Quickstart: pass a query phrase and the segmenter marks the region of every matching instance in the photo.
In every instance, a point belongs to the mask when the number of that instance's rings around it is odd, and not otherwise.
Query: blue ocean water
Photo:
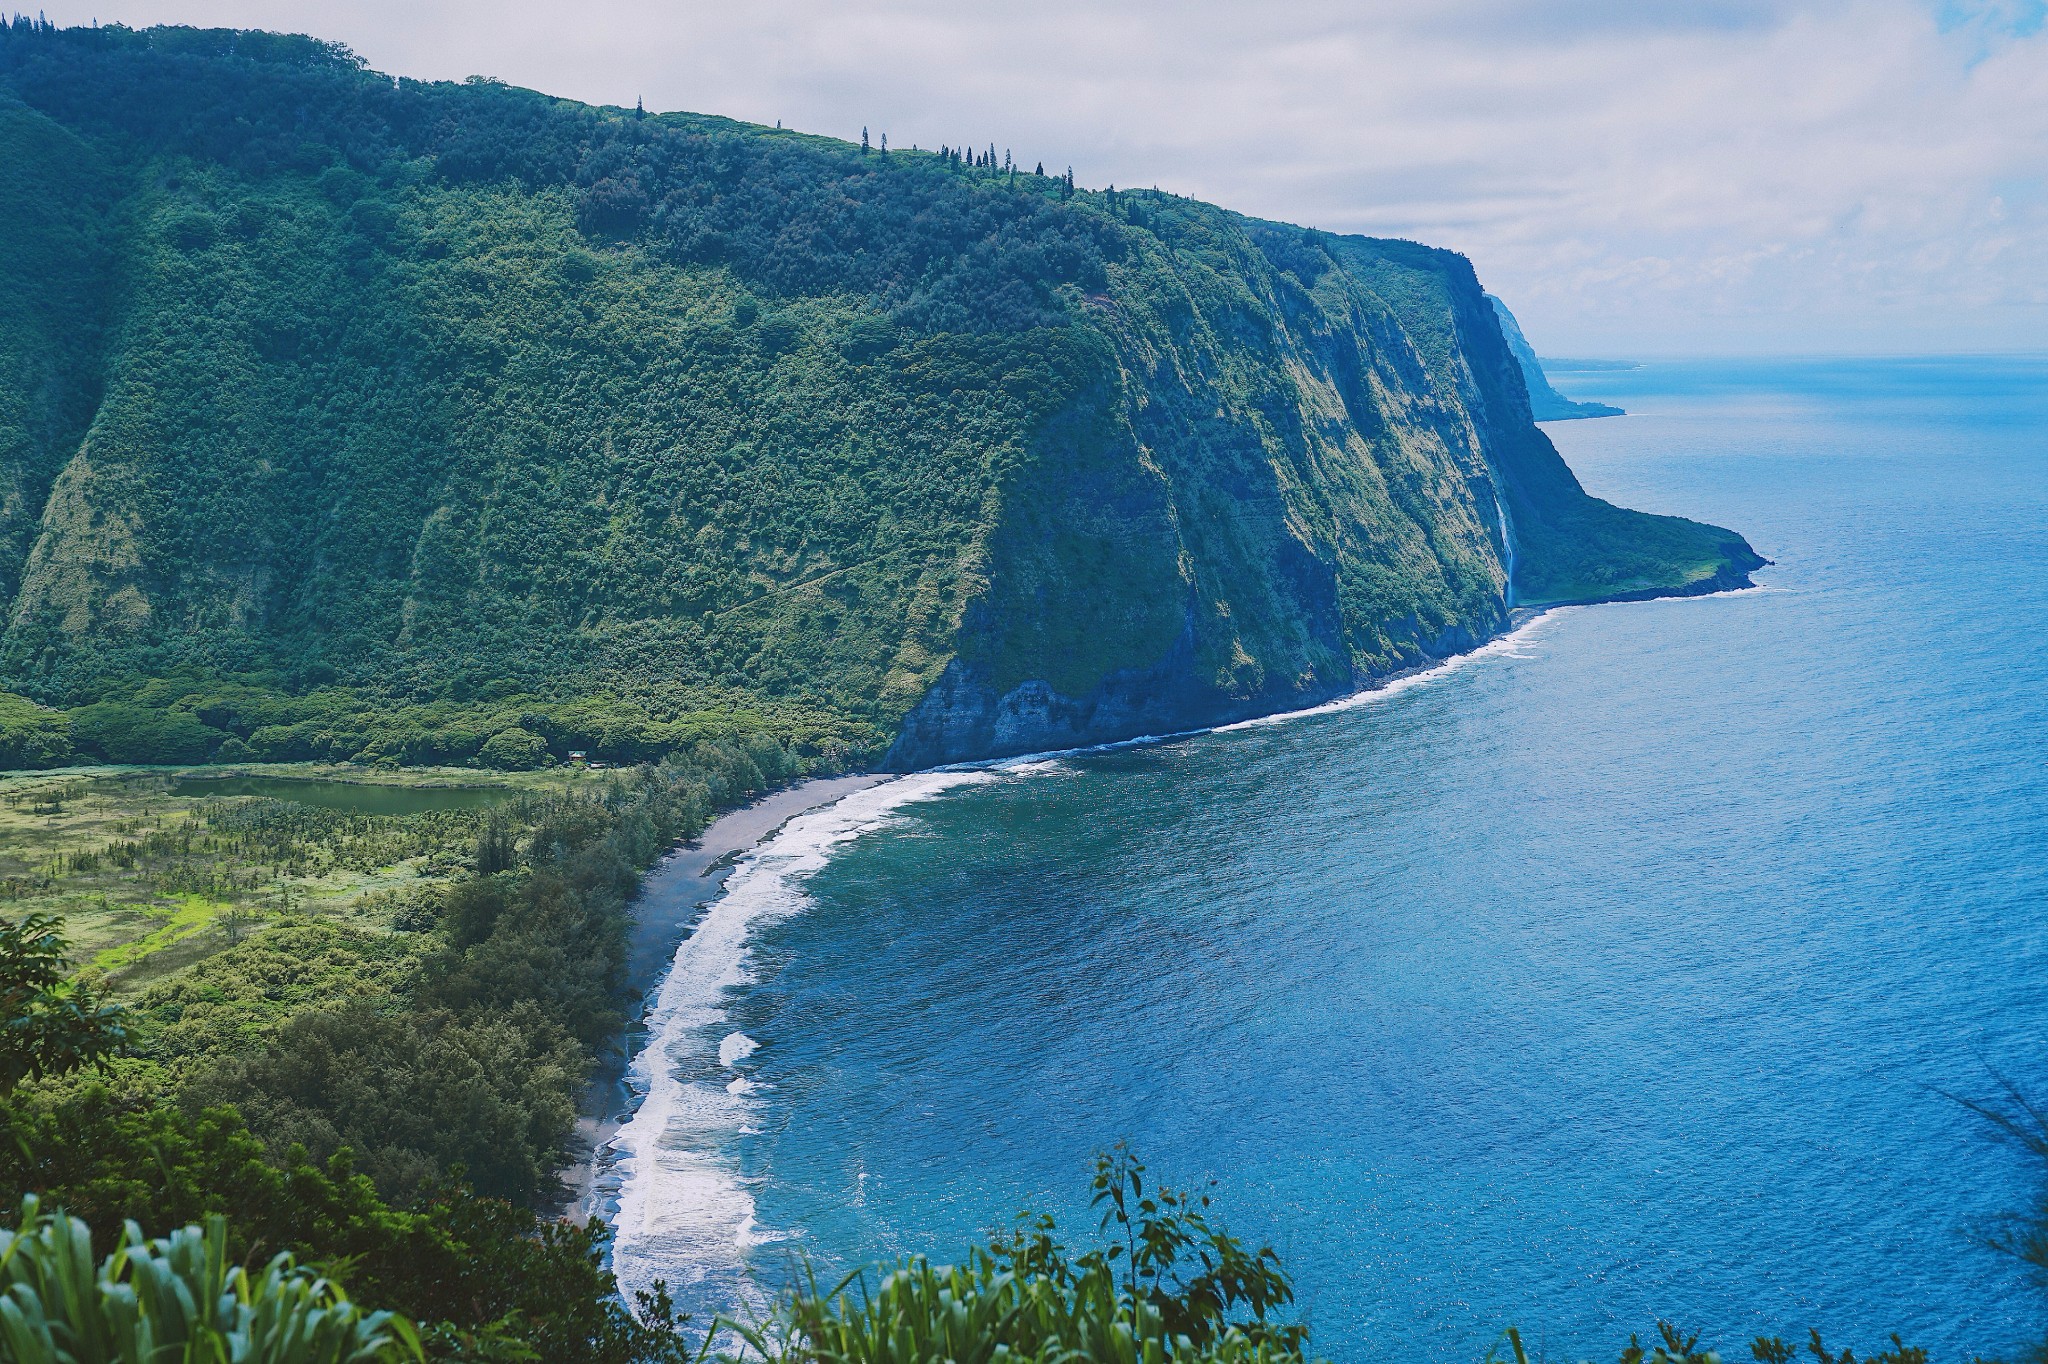
[[[1559,611],[1458,665],[1355,705],[1173,742],[886,786],[798,824],[742,873],[681,961],[639,1082],[652,1095],[627,1133],[619,1265],[629,1283],[664,1274],[701,1310],[774,1286],[800,1256],[833,1267],[924,1251],[944,1259],[1025,1208],[1050,1208],[1083,1241],[1091,1153],[1128,1139],[1162,1178],[1211,1189],[1233,1230],[1283,1253],[1317,1352],[1337,1361],[1477,1361],[1510,1322],[1550,1359],[1609,1357],[1662,1316],[1704,1333],[1734,1359],[1756,1332],[1822,1332],[1864,1351],[1895,1330],[1947,1360],[2007,1350],[2048,1333],[2048,1299],[1969,1234],[1973,1223],[2036,1196],[2033,1170],[1942,1091],[1991,1098],[1999,1074],[2048,1094],[2048,360],[1664,362],[1558,381],[1632,415],[1548,428],[1592,492],[1737,527],[1774,563],[1751,593]]]

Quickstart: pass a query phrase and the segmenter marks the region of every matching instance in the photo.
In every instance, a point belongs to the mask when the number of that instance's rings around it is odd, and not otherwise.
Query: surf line
[[[906,807],[952,790],[1044,770],[1059,760],[1269,724],[1386,699],[1465,660],[1507,652],[1541,613],[1478,649],[1388,678],[1373,687],[1321,705],[1209,728],[943,767],[895,778],[794,817],[740,860],[720,893],[678,947],[645,1019],[646,1039],[626,1072],[626,1087],[636,1098],[629,1117],[600,1151],[602,1200],[613,1204],[612,1266],[625,1299],[663,1279],[686,1307],[765,1308],[767,1297],[750,1275],[749,1251],[787,1236],[758,1226],[750,1178],[742,1171],[732,1140],[753,1132],[761,1093],[745,1069],[759,1043],[733,1027],[725,1006],[732,993],[753,981],[749,947],[757,930],[803,910],[810,902],[802,884],[846,844],[894,822]]]
[[[732,992],[752,982],[749,945],[756,931],[809,905],[802,881],[825,865],[838,847],[893,822],[903,807],[959,787],[998,779],[996,772],[985,770],[913,774],[849,794],[833,803],[797,816],[743,858],[695,928],[680,944],[646,1018],[646,1040],[627,1070],[626,1083],[638,1102],[601,1154],[608,1184],[617,1181],[612,1263],[625,1299],[663,1279],[683,1302],[717,1298],[719,1307],[761,1302],[748,1274],[747,1252],[779,1237],[758,1227],[749,1182],[730,1146],[751,1128],[758,1101],[746,1068],[757,1043],[731,1027],[725,1005]]]
[[[904,808],[952,790],[1044,770],[1062,759],[1264,726],[1376,704],[1484,658],[1515,656],[1543,620],[1579,607],[1517,608],[1512,628],[1477,648],[1380,678],[1366,688],[1317,705],[1200,729],[949,766],[898,777],[796,816],[740,860],[722,892],[679,946],[646,1018],[647,1039],[627,1069],[626,1086],[638,1097],[631,1114],[599,1154],[615,1193],[613,1267],[625,1299],[663,1279],[687,1305],[713,1298],[720,1307],[766,1307],[766,1298],[749,1274],[748,1251],[788,1235],[758,1227],[749,1179],[740,1168],[731,1139],[752,1133],[760,1091],[744,1069],[759,1043],[732,1027],[724,1005],[731,992],[752,982],[749,946],[757,929],[800,911],[810,903],[802,882],[826,865],[840,847],[893,822]]]
[[[733,993],[753,981],[749,947],[758,930],[808,907],[803,882],[846,844],[893,822],[906,807],[952,790],[1043,770],[1062,758],[1160,743],[1209,731],[1200,730],[950,766],[896,778],[795,816],[741,859],[692,932],[680,943],[646,1014],[645,1041],[625,1072],[632,1113],[599,1152],[598,1198],[613,1205],[612,1265],[626,1299],[663,1279],[687,1306],[711,1300],[721,1307],[765,1305],[749,1274],[748,1251],[783,1237],[757,1225],[755,1202],[732,1141],[753,1131],[761,1099],[747,1064],[759,1043],[733,1027],[726,1006]],[[1390,696],[1404,687],[1384,685],[1322,706],[1220,727],[1235,729]],[[1518,630],[1463,658],[1488,653],[1522,633]]]

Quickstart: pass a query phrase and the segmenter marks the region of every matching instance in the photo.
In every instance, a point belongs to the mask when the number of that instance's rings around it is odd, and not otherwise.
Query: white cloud
[[[572,9],[502,0],[371,0],[345,8],[286,0],[59,0],[51,18],[250,25],[311,31],[348,42],[380,68],[428,78],[484,73],[581,99],[716,112],[854,137],[864,125],[900,144],[994,143],[1093,183],[1156,184],[1246,211],[1343,230],[1409,236],[1466,251],[1549,352],[2048,347],[2048,45],[2041,0],[1859,0],[1807,5],[1751,0],[1656,6],[1633,0],[1449,0],[1431,5],[1300,0],[1288,6],[1199,0],[1046,0],[1027,6],[936,0],[587,1]]]

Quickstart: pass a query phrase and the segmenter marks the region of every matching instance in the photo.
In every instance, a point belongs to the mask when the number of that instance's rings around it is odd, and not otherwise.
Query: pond
[[[251,776],[189,777],[175,781],[170,794],[187,797],[261,797],[362,814],[404,816],[434,811],[480,809],[505,803],[519,794],[515,788],[475,786],[409,786],[317,779]]]

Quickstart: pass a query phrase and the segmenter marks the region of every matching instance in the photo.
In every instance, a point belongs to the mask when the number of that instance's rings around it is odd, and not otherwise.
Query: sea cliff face
[[[1577,419],[1625,415],[1625,410],[1608,404],[1568,399],[1551,385],[1542,362],[1523,333],[1517,320],[1502,300],[1495,296],[1489,295],[1506,341],[1520,368],[1529,397],[1533,416],[1538,421]]]
[[[1468,261],[1415,243],[1332,237],[1177,203],[1178,221],[1157,210],[1146,225],[1176,268],[1156,268],[1142,252],[1113,278],[1089,319],[1117,360],[1119,383],[1102,397],[1086,477],[1035,478],[1017,489],[994,538],[988,588],[966,611],[958,656],[906,720],[887,761],[904,768],[1171,733],[1314,704],[1479,645],[1505,627],[1511,606],[1632,599],[1743,587],[1762,560],[1729,531],[1626,511],[1586,495],[1533,420],[1520,368]],[[1114,477],[1153,489],[1146,501],[1063,506],[1054,499]],[[1145,615],[1142,628],[1100,618],[1106,604]],[[1097,560],[1105,541],[1127,556],[1112,572]],[[1201,254],[1175,249],[1194,230],[1203,234]],[[1045,452],[1073,467],[1077,446]]]
[[[261,33],[0,29],[0,226],[15,245],[0,306],[0,685],[73,705],[149,676],[227,676],[290,692],[338,682],[409,703],[492,694],[635,697],[666,716],[783,704],[890,737],[889,765],[917,766],[1180,729],[1309,704],[1496,634],[1513,605],[1686,591],[1737,580],[1758,560],[1734,533],[1590,499],[1531,420],[1526,386],[1468,262],[1412,243],[1333,237],[1158,193],[1091,193],[988,152],[890,153],[702,116],[596,109],[498,85],[392,82],[331,45]]]

